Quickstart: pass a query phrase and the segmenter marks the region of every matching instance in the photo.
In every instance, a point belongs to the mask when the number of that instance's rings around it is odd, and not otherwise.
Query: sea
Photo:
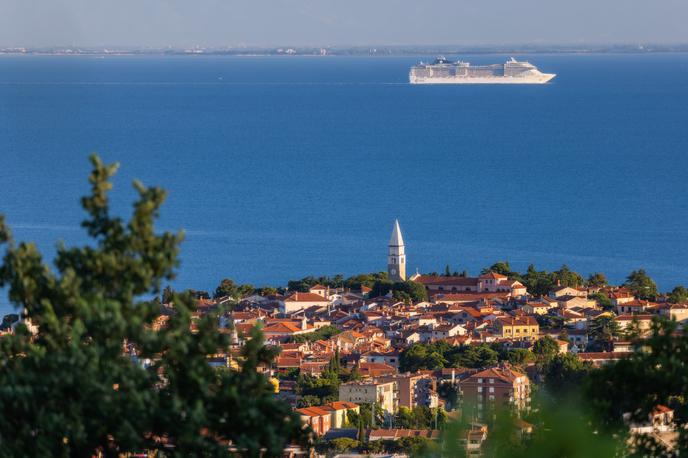
[[[564,264],[581,273],[604,272],[612,282],[621,283],[633,269],[644,268],[664,292],[688,280],[688,54],[539,54],[515,56],[558,76],[548,85],[447,86],[408,85],[408,67],[429,57],[48,56],[0,56],[0,208],[18,240],[34,241],[50,263],[59,239],[72,246],[90,243],[79,223],[84,217],[79,198],[88,192],[89,154],[96,152],[106,161],[121,163],[112,194],[113,213],[126,217],[136,196],[131,181],[164,187],[169,193],[157,224],[158,230],[185,231],[180,266],[172,287],[213,290],[223,277],[258,286],[279,284],[308,275],[342,275],[386,270],[387,245],[394,220],[398,218],[405,238],[410,273],[452,270],[475,273],[501,259],[518,271],[530,265],[553,271]],[[506,55],[450,55],[477,64],[504,62]],[[12,308],[3,292],[0,313]]]

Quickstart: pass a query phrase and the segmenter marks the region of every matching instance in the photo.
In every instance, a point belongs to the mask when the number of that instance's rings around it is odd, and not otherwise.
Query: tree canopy
[[[624,284],[638,298],[646,300],[654,300],[657,295],[657,286],[653,279],[648,276],[645,270],[640,269],[630,273],[627,278]]]
[[[287,405],[274,399],[270,382],[256,370],[260,363],[269,364],[275,353],[263,345],[262,336],[255,330],[243,350],[238,370],[218,370],[208,365],[207,356],[229,348],[228,336],[217,329],[218,315],[208,314],[196,322],[196,332],[190,331],[195,302],[190,294],[170,294],[174,309],[165,327],[154,331],[152,323],[160,313],[160,302],[144,299],[159,295],[162,282],[174,279],[182,234],[156,233],[154,223],[166,195],[162,189],[134,183],[138,196],[129,221],[110,215],[108,194],[118,165],[104,165],[97,156],[92,156],[91,193],[81,200],[87,216],[82,225],[93,242],[80,248],[59,245],[52,269],[33,243],[15,242],[4,220],[0,217],[0,242],[7,247],[0,268],[0,286],[8,288],[9,300],[24,311],[24,320],[38,328],[34,336],[24,324],[17,325],[16,334],[0,337],[0,428],[3,453],[9,456],[90,456],[99,452],[109,456],[143,449],[158,450],[177,456],[228,456],[227,444],[231,442],[249,456],[258,456],[262,448],[270,456],[279,454],[288,440],[303,438],[300,422]]]

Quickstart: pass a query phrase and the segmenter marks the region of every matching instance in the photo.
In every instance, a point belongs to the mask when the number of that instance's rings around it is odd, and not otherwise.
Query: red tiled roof
[[[359,405],[351,402],[341,401],[335,401],[329,403],[322,407],[329,407],[333,409],[334,410],[345,410],[354,409],[358,407],[359,407]]]
[[[522,326],[526,325],[531,326],[537,325],[537,321],[534,317],[526,315],[527,316],[507,317],[499,318],[496,320],[506,326],[513,325]]]
[[[296,412],[299,412],[301,415],[310,417],[330,415],[329,411],[323,408],[319,407],[308,407],[304,408],[296,409]]]
[[[299,292],[295,292],[283,300],[286,302],[328,302],[328,300],[321,296],[317,294],[308,292],[308,293]]]
[[[450,277],[442,276],[422,275],[418,277],[413,281],[426,285],[432,285],[465,286],[477,286],[477,278],[465,277]]]
[[[497,279],[495,280],[507,279],[508,277],[504,275],[494,272],[488,272],[490,273],[483,274],[479,276],[479,279]]]
[[[494,378],[502,381],[506,383],[511,384],[516,380],[514,379],[521,377],[525,377],[525,375],[516,371],[512,369],[508,368],[492,367],[494,368],[489,368],[471,375],[467,380],[481,378]]]
[[[274,323],[267,326],[263,330],[264,333],[295,333],[303,330],[298,326],[293,323],[289,322],[277,322],[279,323]]]

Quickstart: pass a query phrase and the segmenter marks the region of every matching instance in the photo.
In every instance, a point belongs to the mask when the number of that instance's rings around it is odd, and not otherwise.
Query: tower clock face
[[[392,269],[391,272],[392,275],[395,275],[396,274],[396,270],[394,269]]]

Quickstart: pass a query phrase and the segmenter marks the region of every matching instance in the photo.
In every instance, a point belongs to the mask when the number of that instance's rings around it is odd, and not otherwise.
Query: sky
[[[0,0],[0,46],[127,46],[131,47],[252,46],[332,46],[381,45],[576,44],[580,43],[599,44],[688,43],[688,1],[684,0],[270,0]]]

